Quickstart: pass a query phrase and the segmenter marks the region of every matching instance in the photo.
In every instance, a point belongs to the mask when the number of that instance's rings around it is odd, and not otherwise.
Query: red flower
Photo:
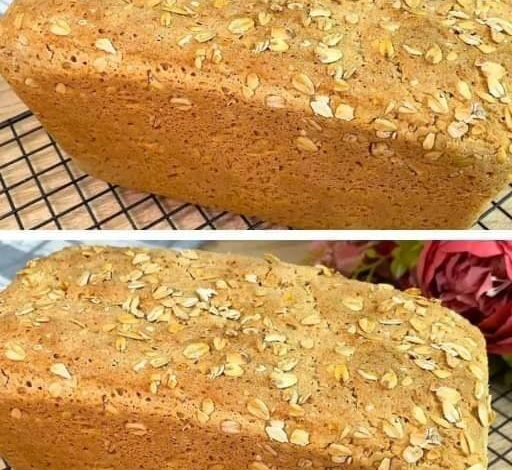
[[[498,241],[440,241],[438,242],[427,242],[420,256],[417,270],[420,287],[426,296],[439,298],[445,306],[461,314],[481,329],[486,338],[488,351],[497,354],[512,354],[512,242]]]

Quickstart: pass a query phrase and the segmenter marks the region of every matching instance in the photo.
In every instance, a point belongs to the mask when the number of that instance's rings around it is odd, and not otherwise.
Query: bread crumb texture
[[[63,250],[48,258],[32,261],[0,296],[0,451],[17,470],[41,469],[64,470],[135,468],[152,470],[189,468],[214,470],[321,469],[341,468],[391,470],[483,470],[487,468],[486,445],[491,411],[489,403],[487,363],[483,336],[464,319],[412,291],[402,293],[387,285],[374,285],[348,280],[324,268],[303,267],[286,264],[269,255],[263,260],[190,251],[142,250],[82,247]]]
[[[274,222],[305,228],[466,228],[472,225],[491,198],[506,186],[512,174],[511,150],[512,110],[509,87],[512,58],[512,5],[506,0],[356,0],[321,1],[259,0],[242,2],[229,0],[16,0],[0,24],[0,71],[53,135],[88,173],[124,186],[269,219]]]

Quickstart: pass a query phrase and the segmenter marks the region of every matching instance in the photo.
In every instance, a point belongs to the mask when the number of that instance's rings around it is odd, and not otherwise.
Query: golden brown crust
[[[511,65],[512,6],[500,0],[376,0],[311,2],[202,0],[197,2],[102,0],[90,0],[71,3],[51,0],[17,0],[0,26],[0,71],[56,138],[87,172],[114,183],[203,204],[253,214],[281,223],[306,228],[466,228],[472,225],[487,203],[508,183],[511,171],[509,140],[512,123],[507,73]]]
[[[153,468],[244,469],[340,468],[398,470],[410,468],[406,462],[416,462],[415,468],[434,470],[486,469],[486,447],[489,415],[485,345],[481,334],[461,317],[412,293],[401,293],[388,286],[353,282],[325,269],[287,265],[269,256],[266,261],[236,256],[204,253],[81,247],[61,251],[48,258],[30,263],[0,298],[0,452],[19,470],[50,467],[54,470],[97,468]]]

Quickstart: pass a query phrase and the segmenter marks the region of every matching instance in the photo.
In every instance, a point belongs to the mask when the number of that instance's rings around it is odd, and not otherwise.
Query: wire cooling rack
[[[219,211],[214,211],[195,205],[182,203],[166,198],[133,191],[102,182],[83,173],[59,147],[54,140],[43,128],[31,112],[25,111],[0,123],[0,229],[254,229],[277,228],[258,219]],[[506,192],[494,201],[481,217],[474,229],[503,229],[512,228],[512,185]]]
[[[510,470],[512,467],[512,389],[504,384],[502,371],[494,374],[491,380],[491,392],[493,396],[493,408],[496,414],[496,418],[491,427],[488,450],[489,460],[489,470]],[[14,470],[5,462],[0,458],[0,470]]]

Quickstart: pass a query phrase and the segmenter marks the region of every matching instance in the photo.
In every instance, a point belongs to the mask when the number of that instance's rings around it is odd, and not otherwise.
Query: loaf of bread
[[[300,228],[468,228],[492,198],[505,187],[512,174],[510,139],[512,126],[509,71],[512,65],[512,5],[505,0],[361,0],[357,1],[265,0],[244,1],[224,0],[17,0],[0,23],[0,71],[61,145],[86,172],[110,182],[216,208],[227,209]]]
[[[485,344],[479,331],[454,313],[411,292],[402,293],[389,286],[354,282],[326,269],[285,264],[269,255],[265,260],[188,251],[142,250],[81,247],[65,250],[45,259],[31,262],[0,297],[0,452],[17,470],[42,469],[60,470],[115,469],[275,470],[349,468],[356,470],[486,470],[486,445],[490,415]]]

